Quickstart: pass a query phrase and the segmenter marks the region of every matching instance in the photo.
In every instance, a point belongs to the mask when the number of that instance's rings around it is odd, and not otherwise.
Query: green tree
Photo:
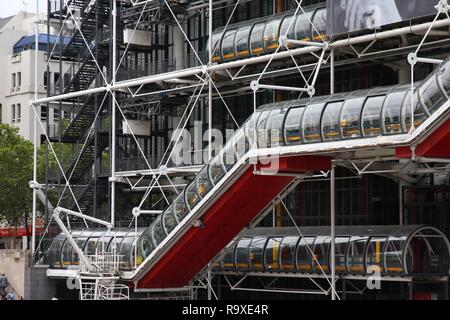
[[[33,168],[33,144],[22,137],[18,134],[18,128],[5,124],[0,124],[0,218],[5,219],[17,229],[21,221],[27,221],[27,216],[32,208],[32,192],[29,186],[29,182],[32,178]]]

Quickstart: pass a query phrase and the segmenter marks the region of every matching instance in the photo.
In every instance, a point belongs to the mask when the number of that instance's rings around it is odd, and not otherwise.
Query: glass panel
[[[98,241],[98,237],[92,238],[94,237],[90,237],[87,243],[84,251],[86,255],[94,255],[95,253],[96,246]]]
[[[67,240],[66,240],[64,244],[62,251],[61,249],[62,257],[62,266],[66,268],[70,265],[72,265],[73,259],[73,247],[71,243]]]
[[[188,205],[189,206],[189,210],[192,210],[195,205],[200,201],[200,198],[197,193],[196,181],[194,179],[188,186],[185,191],[186,198],[186,202]]]
[[[64,235],[58,235],[54,240],[49,250],[50,254],[50,268],[60,268],[62,267],[61,262],[61,248],[66,238]]]
[[[336,237],[335,240],[335,269],[337,273],[345,273],[346,271],[346,255],[348,247],[348,244],[350,237]]]
[[[311,25],[310,20],[311,22],[314,11],[308,11],[304,13],[299,11],[295,26],[295,35],[297,40],[303,40],[307,41],[311,40]]]
[[[306,273],[312,272],[312,257],[311,255],[312,245],[314,241],[315,237],[303,237],[299,242],[297,252],[297,269],[301,272],[308,272]]]
[[[296,270],[296,266],[295,262],[296,256],[296,252],[297,244],[299,240],[299,237],[293,236],[289,236],[291,237],[284,237],[282,242],[281,245],[281,251],[280,255],[281,259],[280,263],[281,265],[281,271],[288,272],[292,272]]]
[[[72,250],[72,264],[75,265],[79,265],[80,263],[80,259],[78,255],[75,251],[76,250]],[[77,238],[76,241],[77,244],[80,249],[83,250],[84,248],[84,246],[87,240],[87,238]]]
[[[234,48],[235,42],[235,38],[237,30],[235,29],[231,29],[233,30],[227,30],[222,40],[222,57],[224,61],[234,59],[235,57],[235,46]]]
[[[147,228],[144,232],[139,238],[139,245],[140,253],[144,259],[145,258],[148,257],[155,248],[155,246],[152,238],[150,232],[150,228]],[[126,237],[122,242],[120,252],[121,256],[122,255],[128,254],[131,247],[132,241],[133,243],[134,238]]]
[[[385,265],[385,272],[389,274],[396,274],[404,272],[402,257],[403,249],[406,241],[406,237],[399,237],[389,236],[388,242],[384,256],[385,260],[384,267]]]
[[[409,255],[407,255],[408,266],[408,272],[412,274],[425,274],[448,275],[449,265],[449,254],[447,245],[445,239],[435,234],[426,235],[421,233],[416,235],[411,239],[409,251],[413,253],[415,259],[408,259]]]
[[[360,93],[357,97],[351,97],[347,99],[344,103],[341,114],[340,118],[341,134],[343,139],[356,138],[361,137],[360,118],[361,112],[366,96],[363,92],[362,96]]]
[[[302,142],[300,127],[300,125],[305,109],[303,106],[298,108],[291,108],[286,116],[285,124],[284,125],[284,129],[285,141],[287,145],[297,144]]]
[[[339,121],[339,117],[343,103],[343,100],[338,102],[334,102],[328,103],[322,117],[322,133],[324,141],[328,141],[339,140],[340,138]]]
[[[210,176],[214,185],[218,183],[223,177],[226,173],[225,169],[222,163],[222,157],[219,155],[214,158],[208,168],[209,168]]]
[[[378,266],[381,273],[382,271],[383,273],[382,256],[383,252],[386,241],[386,237],[371,237],[368,244],[366,256],[366,267],[368,268],[371,266]],[[369,273],[369,269],[365,271]]]
[[[280,106],[280,109],[276,109],[271,112],[267,121],[266,126],[267,139],[268,143],[268,147],[274,147],[278,146],[283,145],[283,140],[282,127],[286,109]]]
[[[197,192],[202,199],[212,188],[212,184],[209,179],[208,174],[208,169],[206,165],[200,172],[195,180],[197,183]]]
[[[120,250],[120,245],[123,239],[123,236],[115,236],[110,243],[107,250],[109,251],[107,252],[113,252],[113,247],[118,254],[119,248]]]
[[[283,238],[281,237],[276,237],[272,238],[269,238],[269,239],[266,246],[265,253],[265,267],[266,271],[273,272],[278,272],[279,270],[279,251],[281,242]]]
[[[220,42],[222,35],[222,31],[214,33],[213,32],[212,40],[214,51],[214,53],[212,59],[213,62],[218,62],[222,60],[220,52],[221,50]],[[211,52],[211,50],[208,51]],[[208,43],[209,45],[209,40]]]
[[[279,34],[281,21],[281,17],[279,17],[271,20],[267,23],[264,32],[264,47],[266,51],[274,51],[278,48],[279,42]]]
[[[240,58],[244,58],[249,56],[250,54],[249,41],[250,32],[252,27],[252,25],[246,25],[248,26],[243,26],[238,29],[235,40],[236,46],[237,57]]]
[[[250,270],[253,271],[263,271],[264,269],[263,262],[263,258],[264,248],[266,241],[267,237],[254,237],[250,245],[249,251],[250,263]]]
[[[229,245],[225,248],[225,250],[224,255],[222,259],[222,268],[225,270],[234,270],[235,268],[234,256],[235,244],[233,243]]]
[[[252,238],[242,238],[238,243],[236,249],[236,268],[237,270],[248,271],[249,269],[249,246],[251,242]]]
[[[238,160],[240,159],[248,152],[249,148],[249,144],[243,128],[242,128],[237,131],[233,137],[233,143],[235,147],[235,151],[237,159]]]
[[[295,37],[295,31],[294,33],[295,27],[295,21],[291,23],[293,16],[294,15],[291,15],[287,16],[283,19],[280,30],[280,35],[285,35],[289,27],[289,32],[287,34],[287,38],[290,39],[294,39]]]
[[[153,223],[152,232],[152,236],[156,245],[159,245],[165,238],[167,236],[163,229],[161,221],[161,217],[159,216],[155,222]]]
[[[407,96],[404,102],[402,109],[402,125],[404,126],[404,130],[407,132],[410,130],[411,126],[411,90]],[[422,124],[426,119],[427,117],[423,110],[419,101],[417,90],[414,94],[414,98],[413,102],[415,107],[414,108],[414,124],[416,128]]]
[[[382,134],[380,120],[383,103],[385,99],[385,95],[376,96],[370,97],[366,100],[364,107],[362,116],[363,126],[363,132],[364,136],[378,136]]]
[[[179,223],[174,213],[173,206],[171,205],[164,211],[163,216],[163,221],[166,232],[168,234],[173,231],[178,224]]]
[[[319,103],[313,103],[307,106],[302,119],[302,131],[305,142],[309,143],[314,142],[318,142],[322,141],[321,137],[321,133],[320,122],[322,113],[325,103],[320,101]]]
[[[246,135],[248,139],[249,147],[255,147],[255,131],[254,129],[256,125],[257,127],[258,121],[258,120],[262,112],[260,111],[255,112],[257,113],[252,114],[252,115],[246,122],[244,126],[245,135]]]
[[[123,270],[131,270],[134,266],[134,258],[132,261],[131,256],[135,257],[133,251],[133,256],[131,251],[135,250],[133,245],[135,240],[134,233],[133,236],[126,235],[128,236],[123,239],[119,251],[121,257],[121,261],[120,268]],[[144,252],[140,251],[139,254],[143,254],[144,253],[143,257],[147,257],[154,249],[153,242],[149,239],[148,234],[144,237],[139,237],[139,241],[146,249]],[[142,263],[142,257],[138,257],[137,264]]]
[[[407,87],[400,87],[391,91],[387,96],[384,103],[383,109],[384,129],[384,133],[389,135],[392,134],[397,134],[402,132],[401,118],[401,114],[402,104],[405,98],[408,91]]]
[[[266,125],[267,119],[268,117],[271,112],[271,110],[265,110],[267,111],[263,111],[257,121],[257,128],[258,146],[259,148],[263,148],[267,147],[266,132],[265,127],[266,129]]]
[[[313,39],[316,40],[320,40],[325,37],[326,29],[326,21],[327,13],[326,8],[322,8],[317,10],[313,20],[314,27],[312,28],[313,34]]]
[[[174,211],[176,216],[179,222],[180,221],[181,222],[188,213],[189,211],[185,203],[184,194],[186,193],[182,192],[177,198],[174,202]]]
[[[263,33],[265,26],[265,24],[266,23],[263,22],[255,24],[252,30],[250,38],[251,52],[252,55],[258,55],[262,53],[263,53]]]
[[[106,234],[101,237],[98,242],[97,245],[96,249],[98,252],[107,251],[107,249],[112,238],[112,234],[111,233],[107,235]]]
[[[313,253],[314,253],[313,265],[316,272],[320,273],[329,271],[328,260],[329,253],[328,255],[328,253],[330,245],[330,238],[328,237],[324,237],[320,236],[322,237],[317,237],[314,243]]]
[[[429,113],[432,114],[443,102],[446,98],[440,89],[436,77],[436,73],[432,73],[422,84],[419,89],[419,94]]]
[[[355,236],[350,238],[348,253],[347,258],[348,271],[351,273],[364,273],[365,270],[364,261],[365,256],[364,256],[366,244],[369,237],[363,237]]]
[[[230,141],[226,143],[222,152],[221,155],[223,159],[223,162],[227,171],[227,172],[233,167],[236,162],[235,147],[232,140],[230,140]]]
[[[450,95],[450,58],[447,58],[441,65],[439,70],[439,74],[438,75],[441,79],[442,84],[445,91],[446,91],[447,95]]]

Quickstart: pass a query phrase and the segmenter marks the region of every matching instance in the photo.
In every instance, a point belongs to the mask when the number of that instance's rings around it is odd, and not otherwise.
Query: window
[[[11,91],[15,91],[14,90],[16,86],[16,74],[14,73],[12,74],[11,83]]]
[[[51,74],[50,72],[45,72],[44,75],[44,87],[47,88]]]
[[[21,86],[21,79],[22,81],[21,76],[21,72],[18,72],[17,75],[17,84],[18,90]]]
[[[17,112],[16,117],[16,122],[20,122],[21,120],[21,104],[17,104],[16,111]]]
[[[11,120],[12,118],[11,122],[14,123],[16,122],[16,106],[13,104],[11,107]]]
[[[41,106],[41,120],[43,121],[47,121],[47,106]]]

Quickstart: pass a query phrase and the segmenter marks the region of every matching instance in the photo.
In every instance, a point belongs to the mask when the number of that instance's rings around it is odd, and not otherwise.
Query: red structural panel
[[[450,158],[450,119],[449,119],[432,133],[426,139],[416,146],[415,155],[420,157],[441,158]],[[411,150],[409,146],[402,147],[396,148],[396,156],[400,158],[409,158],[412,154]]]
[[[138,283],[138,288],[170,288],[183,287],[219,252],[275,198],[294,178],[290,176],[281,176],[253,175],[253,167],[249,167],[240,177],[212,206],[202,217],[204,228],[191,227],[179,240]],[[323,157],[304,156],[306,157],[293,157],[280,159],[279,166],[279,172],[307,172],[325,170],[329,170],[331,166],[331,159]],[[263,170],[268,166],[258,165],[258,169]]]

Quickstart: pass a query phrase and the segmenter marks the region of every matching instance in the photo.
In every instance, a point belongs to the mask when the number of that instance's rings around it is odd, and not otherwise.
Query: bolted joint
[[[412,66],[416,65],[418,62],[417,54],[415,53],[409,53],[407,59],[409,64]]]
[[[259,81],[253,80],[250,85],[250,88],[255,92],[257,92],[259,89]]]
[[[61,209],[59,208],[55,208],[53,212],[53,217],[55,218],[59,218],[61,211]]]
[[[311,97],[313,97],[315,95],[316,91],[314,87],[310,85],[311,86],[308,86],[307,90],[307,94]]]
[[[105,88],[106,88],[106,90],[108,93],[112,91],[112,87],[111,84],[107,84]]]
[[[29,181],[29,185],[30,189],[40,189],[40,186],[38,182],[34,181]]]
[[[132,213],[135,218],[138,218],[140,216],[141,212],[140,208],[138,207],[136,207],[132,209]]]
[[[168,171],[168,167],[165,165],[161,165],[160,167],[160,171],[161,175],[167,175]]]
[[[205,65],[203,65],[201,71],[203,75],[207,74],[208,72],[208,67]]]
[[[435,7],[438,12],[441,13],[447,14],[449,10],[448,0],[440,0],[438,4]]]
[[[279,38],[279,45],[282,46],[286,47],[288,44],[288,39],[286,35],[281,35]]]
[[[325,50],[325,51],[329,49],[330,45],[328,41],[323,41],[323,50]]]

